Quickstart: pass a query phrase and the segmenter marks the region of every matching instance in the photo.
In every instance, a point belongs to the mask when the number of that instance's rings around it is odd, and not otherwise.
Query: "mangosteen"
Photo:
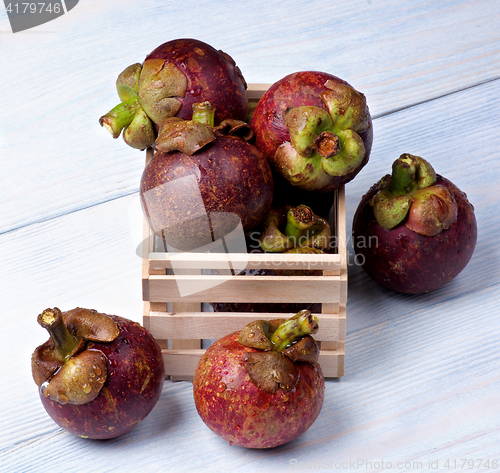
[[[392,175],[386,175],[371,187],[359,204],[353,219],[352,235],[357,261],[374,280],[387,288],[403,293],[418,294],[436,290],[451,281],[466,267],[474,251],[477,237],[477,225],[473,207],[465,194],[446,178],[436,173],[430,163],[418,156],[403,154],[393,163]]]
[[[319,348],[311,335],[318,330],[318,320],[307,310],[302,310],[288,320],[257,320],[244,327],[241,331],[230,334],[213,343],[198,362],[193,381],[193,392],[196,408],[203,422],[215,433],[231,444],[251,448],[270,448],[284,444],[298,437],[308,430],[318,417],[323,404],[325,387],[323,374],[318,362]]]
[[[265,252],[282,253],[296,252],[303,253],[320,253],[324,251],[329,251],[331,231],[330,226],[325,219],[315,214],[309,206],[304,205],[292,206],[287,205],[280,207],[272,207],[268,213],[263,224],[263,230],[259,238],[260,246]]]
[[[269,164],[260,151],[248,141],[230,132],[234,131],[237,135],[244,129],[243,122],[225,121],[214,128],[214,108],[207,102],[196,104],[192,120],[182,120],[176,117],[169,119],[163,124],[153,147],[156,151],[153,157],[146,165],[140,182],[140,197],[145,217],[153,232],[162,237],[166,245],[180,251],[196,250],[229,234],[240,225],[243,234],[259,225],[269,210],[273,197],[273,177]],[[227,127],[231,134],[226,135]]]
[[[303,71],[288,75],[272,85],[264,94],[258,103],[253,114],[251,125],[255,133],[255,144],[262,151],[273,167],[290,185],[306,191],[328,193],[351,181],[368,162],[371,149],[373,133],[372,122],[365,96],[343,80],[331,74],[315,71]]]
[[[35,350],[32,357],[32,375],[38,387],[41,401],[48,414],[60,427],[77,436],[93,439],[107,439],[117,437],[129,431],[143,420],[155,406],[161,394],[165,376],[164,363],[160,348],[152,336],[136,322],[114,315],[103,314],[93,310],[78,308],[64,312],[57,308],[47,309],[38,316],[38,323],[49,331],[50,338]]]
[[[124,139],[131,147],[142,149],[150,147],[155,140],[157,130],[166,119],[174,116],[184,119],[191,119],[193,103],[208,101],[218,110],[215,119],[216,125],[226,119],[246,120],[248,111],[248,100],[246,96],[246,82],[231,56],[199,40],[186,38],[169,41],[159,46],[148,55],[142,64],[136,63],[126,68],[118,77],[116,84],[117,91],[122,102],[99,120],[100,124],[109,130],[114,138],[118,138],[122,130]]]

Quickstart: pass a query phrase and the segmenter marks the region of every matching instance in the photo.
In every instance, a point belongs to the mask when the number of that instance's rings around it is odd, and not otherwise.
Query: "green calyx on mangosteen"
[[[290,134],[290,142],[283,143],[277,150],[274,159],[278,171],[293,185],[309,190],[320,190],[328,186],[332,178],[345,176],[359,168],[365,160],[365,149],[363,141],[357,132],[366,128],[369,115],[364,96],[348,85],[328,81],[324,84],[327,89],[320,96],[328,110],[315,106],[304,106],[292,108],[283,114]]]
[[[317,318],[307,310],[302,310],[288,320],[269,321],[259,320],[252,322],[243,328],[238,337],[238,341],[243,345],[260,351],[247,353],[244,358],[244,367],[251,380],[258,388],[267,393],[274,393],[279,388],[288,391],[297,386],[299,374],[295,362],[308,362],[313,363],[318,361],[319,351],[317,344],[310,335],[316,333],[319,327]]]
[[[457,220],[457,204],[453,196],[446,187],[436,185],[436,174],[430,163],[420,157],[407,154],[402,154],[393,164],[392,176],[387,176],[381,180],[377,194],[370,201],[376,220],[383,228],[391,229],[406,219],[405,224],[408,228],[423,235],[433,236],[448,228]]]
[[[330,247],[330,241],[331,231],[330,226],[327,221],[313,212],[311,208],[305,205],[300,205],[293,207],[289,206],[285,206],[281,208],[271,208],[267,215],[263,225],[263,230],[260,236],[259,240],[261,248],[267,252],[316,252],[327,251]]]
[[[87,403],[96,398],[107,378],[106,360],[101,352],[85,348],[86,341],[94,341],[111,342],[118,336],[119,331],[115,322],[105,314],[89,311],[73,312],[64,322],[62,313],[58,308],[47,309],[38,316],[38,323],[50,333],[51,343],[46,343],[36,350],[32,359],[32,369],[35,382],[41,389],[41,393],[52,400],[64,404],[69,403],[78,405]]]
[[[203,147],[216,140],[218,136],[235,136],[240,137],[248,141],[252,138],[253,134],[248,124],[240,120],[228,119],[222,121],[219,125],[215,126],[215,116],[216,110],[210,102],[206,101],[193,104],[193,115],[191,120],[184,120],[177,117],[173,117],[169,118],[163,122],[159,130],[158,136],[152,146],[154,150],[167,153],[175,151],[179,151],[186,155],[191,156]]]

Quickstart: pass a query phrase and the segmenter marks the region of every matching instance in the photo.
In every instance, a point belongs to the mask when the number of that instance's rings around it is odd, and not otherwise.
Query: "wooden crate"
[[[320,330],[313,336],[320,344],[320,363],[325,377],[340,377],[344,374],[347,286],[345,191],[342,187],[336,193],[330,219],[333,240],[336,244],[336,254],[307,255],[214,253],[177,253],[173,255],[164,251],[162,242],[151,231],[144,220],[143,264],[142,277],[144,307],[143,324],[157,340],[162,349],[166,370],[166,376],[176,380],[192,380],[197,363],[210,342],[239,329],[254,319],[268,319],[288,317],[293,314],[264,313],[213,312],[208,302],[293,302],[306,304],[321,303],[321,313],[316,313],[319,320]],[[213,274],[213,270],[220,271],[228,268],[228,264],[235,268],[264,269],[308,269],[321,270],[322,274],[318,276],[263,276],[228,274]],[[250,101],[257,101],[268,87],[264,84],[249,84],[248,95]],[[177,284],[192,288],[182,295]],[[206,284],[211,285],[210,289],[196,290]]]

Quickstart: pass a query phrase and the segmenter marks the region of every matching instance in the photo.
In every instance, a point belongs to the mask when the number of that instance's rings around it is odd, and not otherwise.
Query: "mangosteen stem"
[[[64,361],[72,355],[80,343],[69,331],[64,322],[60,309],[55,308],[53,309],[47,309],[38,316],[37,321],[43,328],[47,329],[54,343],[55,347],[54,353],[58,355],[61,361]]]
[[[341,143],[339,137],[333,133],[329,131],[324,131],[314,138],[313,145],[314,149],[323,157],[328,158],[335,156],[341,151]]]
[[[215,121],[215,113],[216,109],[212,106],[210,102],[206,101],[204,102],[200,102],[193,104],[193,110],[192,121],[199,123],[203,123],[209,125],[210,127],[214,127]]]
[[[430,163],[420,157],[409,154],[403,154],[393,162],[391,178],[386,177],[382,179],[379,188],[379,192],[374,196],[370,202],[373,208],[375,218],[379,224],[386,229],[391,229],[403,221],[408,214],[415,192],[418,190],[424,189],[434,184],[436,180],[436,174]]]
[[[289,347],[297,341],[307,335],[312,334],[317,332],[319,328],[317,317],[311,314],[310,310],[303,310],[281,324],[273,333],[270,338],[274,351],[281,351]]]
[[[407,194],[419,189],[427,188],[435,183],[436,179],[436,174],[432,166],[423,158],[406,153],[401,155],[393,164],[390,189],[390,193],[395,197],[401,195]]]
[[[327,221],[315,215],[309,206],[300,205],[290,209],[287,214],[287,222],[284,233],[289,240],[293,243],[295,247],[318,247],[324,249],[328,249],[330,242],[330,227]]]
[[[294,245],[292,242],[279,228],[282,224],[283,217],[282,212],[275,208],[271,208],[266,217],[264,223],[264,229],[259,239],[260,247],[266,252],[283,252],[292,249]]]
[[[316,221],[315,215],[310,208],[304,205],[300,205],[292,208],[287,212],[287,222],[284,233],[289,238],[296,241],[295,243],[299,242],[299,239],[303,236],[305,231],[313,226]]]
[[[330,244],[330,226],[326,220],[314,214],[311,208],[305,205],[299,205],[299,206],[287,208],[286,219],[286,224],[285,219],[284,210],[271,209],[265,219],[264,228],[259,240],[261,248],[267,252],[286,252],[293,248],[306,247],[317,247],[325,250],[329,248]]]
[[[401,155],[398,159],[394,161],[392,168],[392,174],[390,188],[390,192],[394,197],[410,193],[414,188],[416,184],[415,180],[416,174],[416,170],[415,161],[408,155]]]
[[[140,107],[140,106],[136,93],[133,97],[119,104],[106,114],[99,119],[99,123],[109,131],[115,139],[119,137],[122,130],[130,125]]]

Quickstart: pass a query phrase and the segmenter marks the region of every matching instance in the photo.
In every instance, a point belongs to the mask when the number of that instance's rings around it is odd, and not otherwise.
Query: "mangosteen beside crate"
[[[313,336],[320,344],[319,361],[325,377],[340,377],[344,375],[346,324],[347,276],[345,194],[343,187],[336,192],[329,220],[332,230],[333,253],[321,254],[224,253],[200,252],[169,253],[164,250],[163,241],[153,234],[145,220],[143,224],[144,228],[142,280],[144,306],[143,325],[155,338],[161,347],[165,364],[166,376],[174,380],[192,380],[199,360],[207,347],[213,341],[240,329],[252,320],[286,318],[294,314],[245,312],[213,312],[209,303],[300,303],[307,307],[313,304],[322,309],[314,314],[319,318],[319,331]],[[239,269],[260,269],[314,270],[316,275],[240,275]],[[250,84],[247,93],[250,101],[257,102],[268,87],[264,84]],[[147,150],[147,159],[151,158],[151,151]]]

